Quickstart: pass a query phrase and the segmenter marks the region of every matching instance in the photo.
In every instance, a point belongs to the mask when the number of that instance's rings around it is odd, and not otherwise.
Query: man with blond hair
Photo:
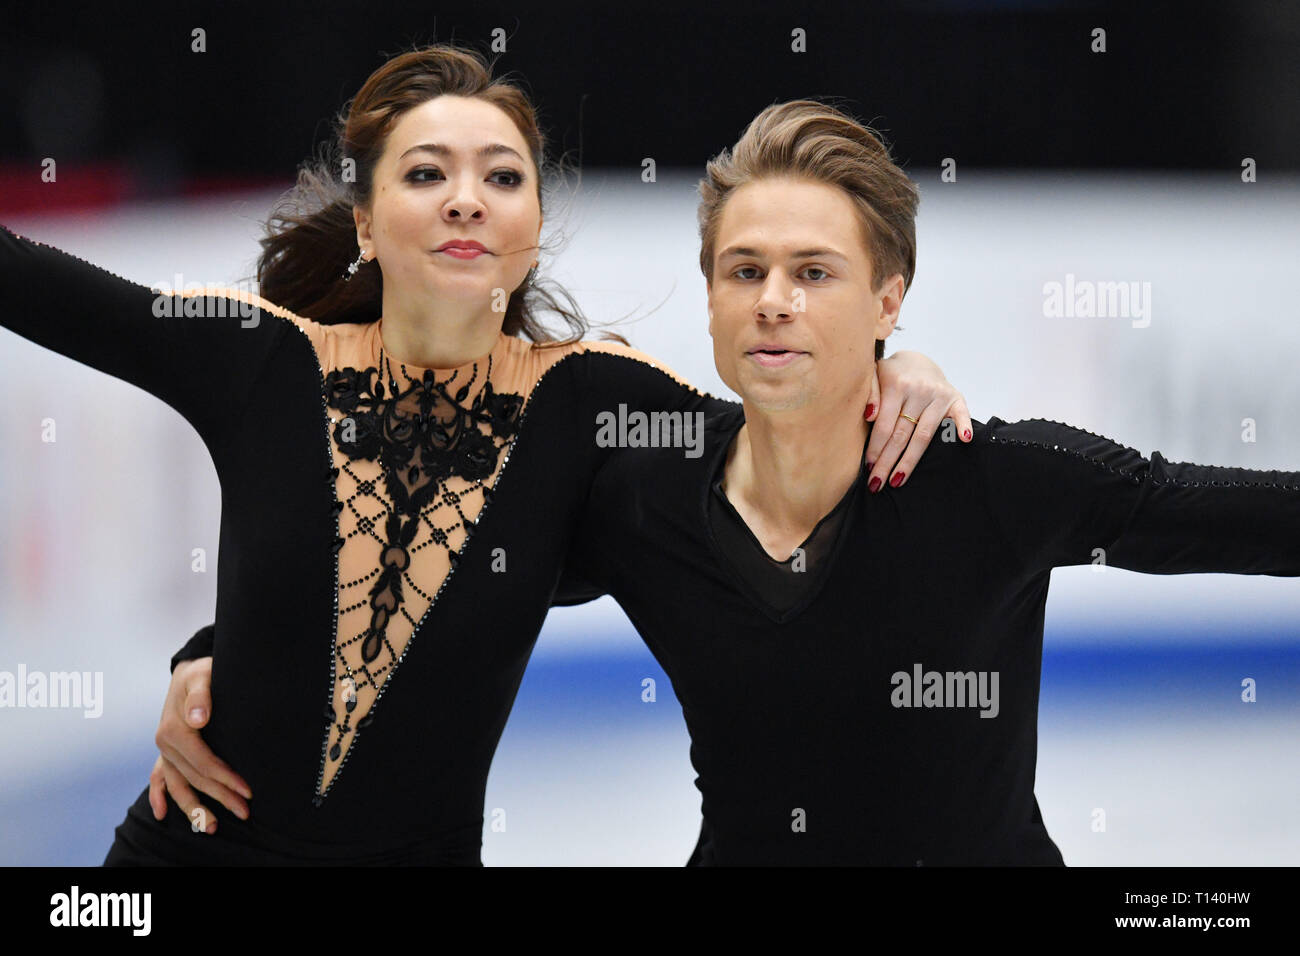
[[[870,131],[839,111],[811,100],[769,106],[753,121],[734,148],[711,161],[700,189],[701,266],[708,284],[709,326],[718,373],[744,403],[706,419],[702,457],[633,448],[611,458],[596,479],[571,571],[617,599],[672,680],[689,729],[705,824],[692,862],[706,864],[1062,865],[1062,855],[1046,831],[1033,790],[1043,618],[1052,567],[1095,562],[1154,573],[1300,574],[1300,474],[1174,464],[1067,425],[1044,421],[974,423],[973,441],[935,441],[905,495],[865,484],[863,450],[871,430],[860,414],[864,377],[896,324],[915,264],[915,188]]]

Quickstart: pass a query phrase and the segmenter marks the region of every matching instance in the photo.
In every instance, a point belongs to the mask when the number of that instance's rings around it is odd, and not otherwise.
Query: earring
[[[358,271],[360,266],[365,261],[364,257],[365,253],[363,249],[359,254],[356,260],[349,264],[347,270],[347,274],[343,276],[344,281],[349,281],[352,277]]]

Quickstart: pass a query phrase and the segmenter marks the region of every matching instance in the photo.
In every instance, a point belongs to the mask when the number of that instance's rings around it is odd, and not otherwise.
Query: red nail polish
[[[963,436],[965,440],[969,441],[971,438],[971,431],[968,429],[963,432]]]
[[[878,476],[871,478],[869,485],[869,491],[872,493],[876,493],[881,486],[881,480]]]
[[[864,418],[869,418],[873,412],[875,407],[873,403],[869,403],[866,408],[864,415]]]
[[[899,487],[905,478],[905,472],[898,472],[891,478],[890,483],[892,487]]]

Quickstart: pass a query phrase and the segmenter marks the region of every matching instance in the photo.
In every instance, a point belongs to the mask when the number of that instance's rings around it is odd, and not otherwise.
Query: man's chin
[[[798,383],[790,383],[783,385],[755,384],[749,382],[749,386],[738,391],[747,410],[769,413],[786,412],[807,408],[811,403],[806,390]]]

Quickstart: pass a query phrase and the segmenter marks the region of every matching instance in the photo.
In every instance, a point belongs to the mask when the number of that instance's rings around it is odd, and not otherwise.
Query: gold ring
[[[902,417],[907,419],[915,424],[919,424],[918,420],[909,416],[904,413],[900,413]]]

